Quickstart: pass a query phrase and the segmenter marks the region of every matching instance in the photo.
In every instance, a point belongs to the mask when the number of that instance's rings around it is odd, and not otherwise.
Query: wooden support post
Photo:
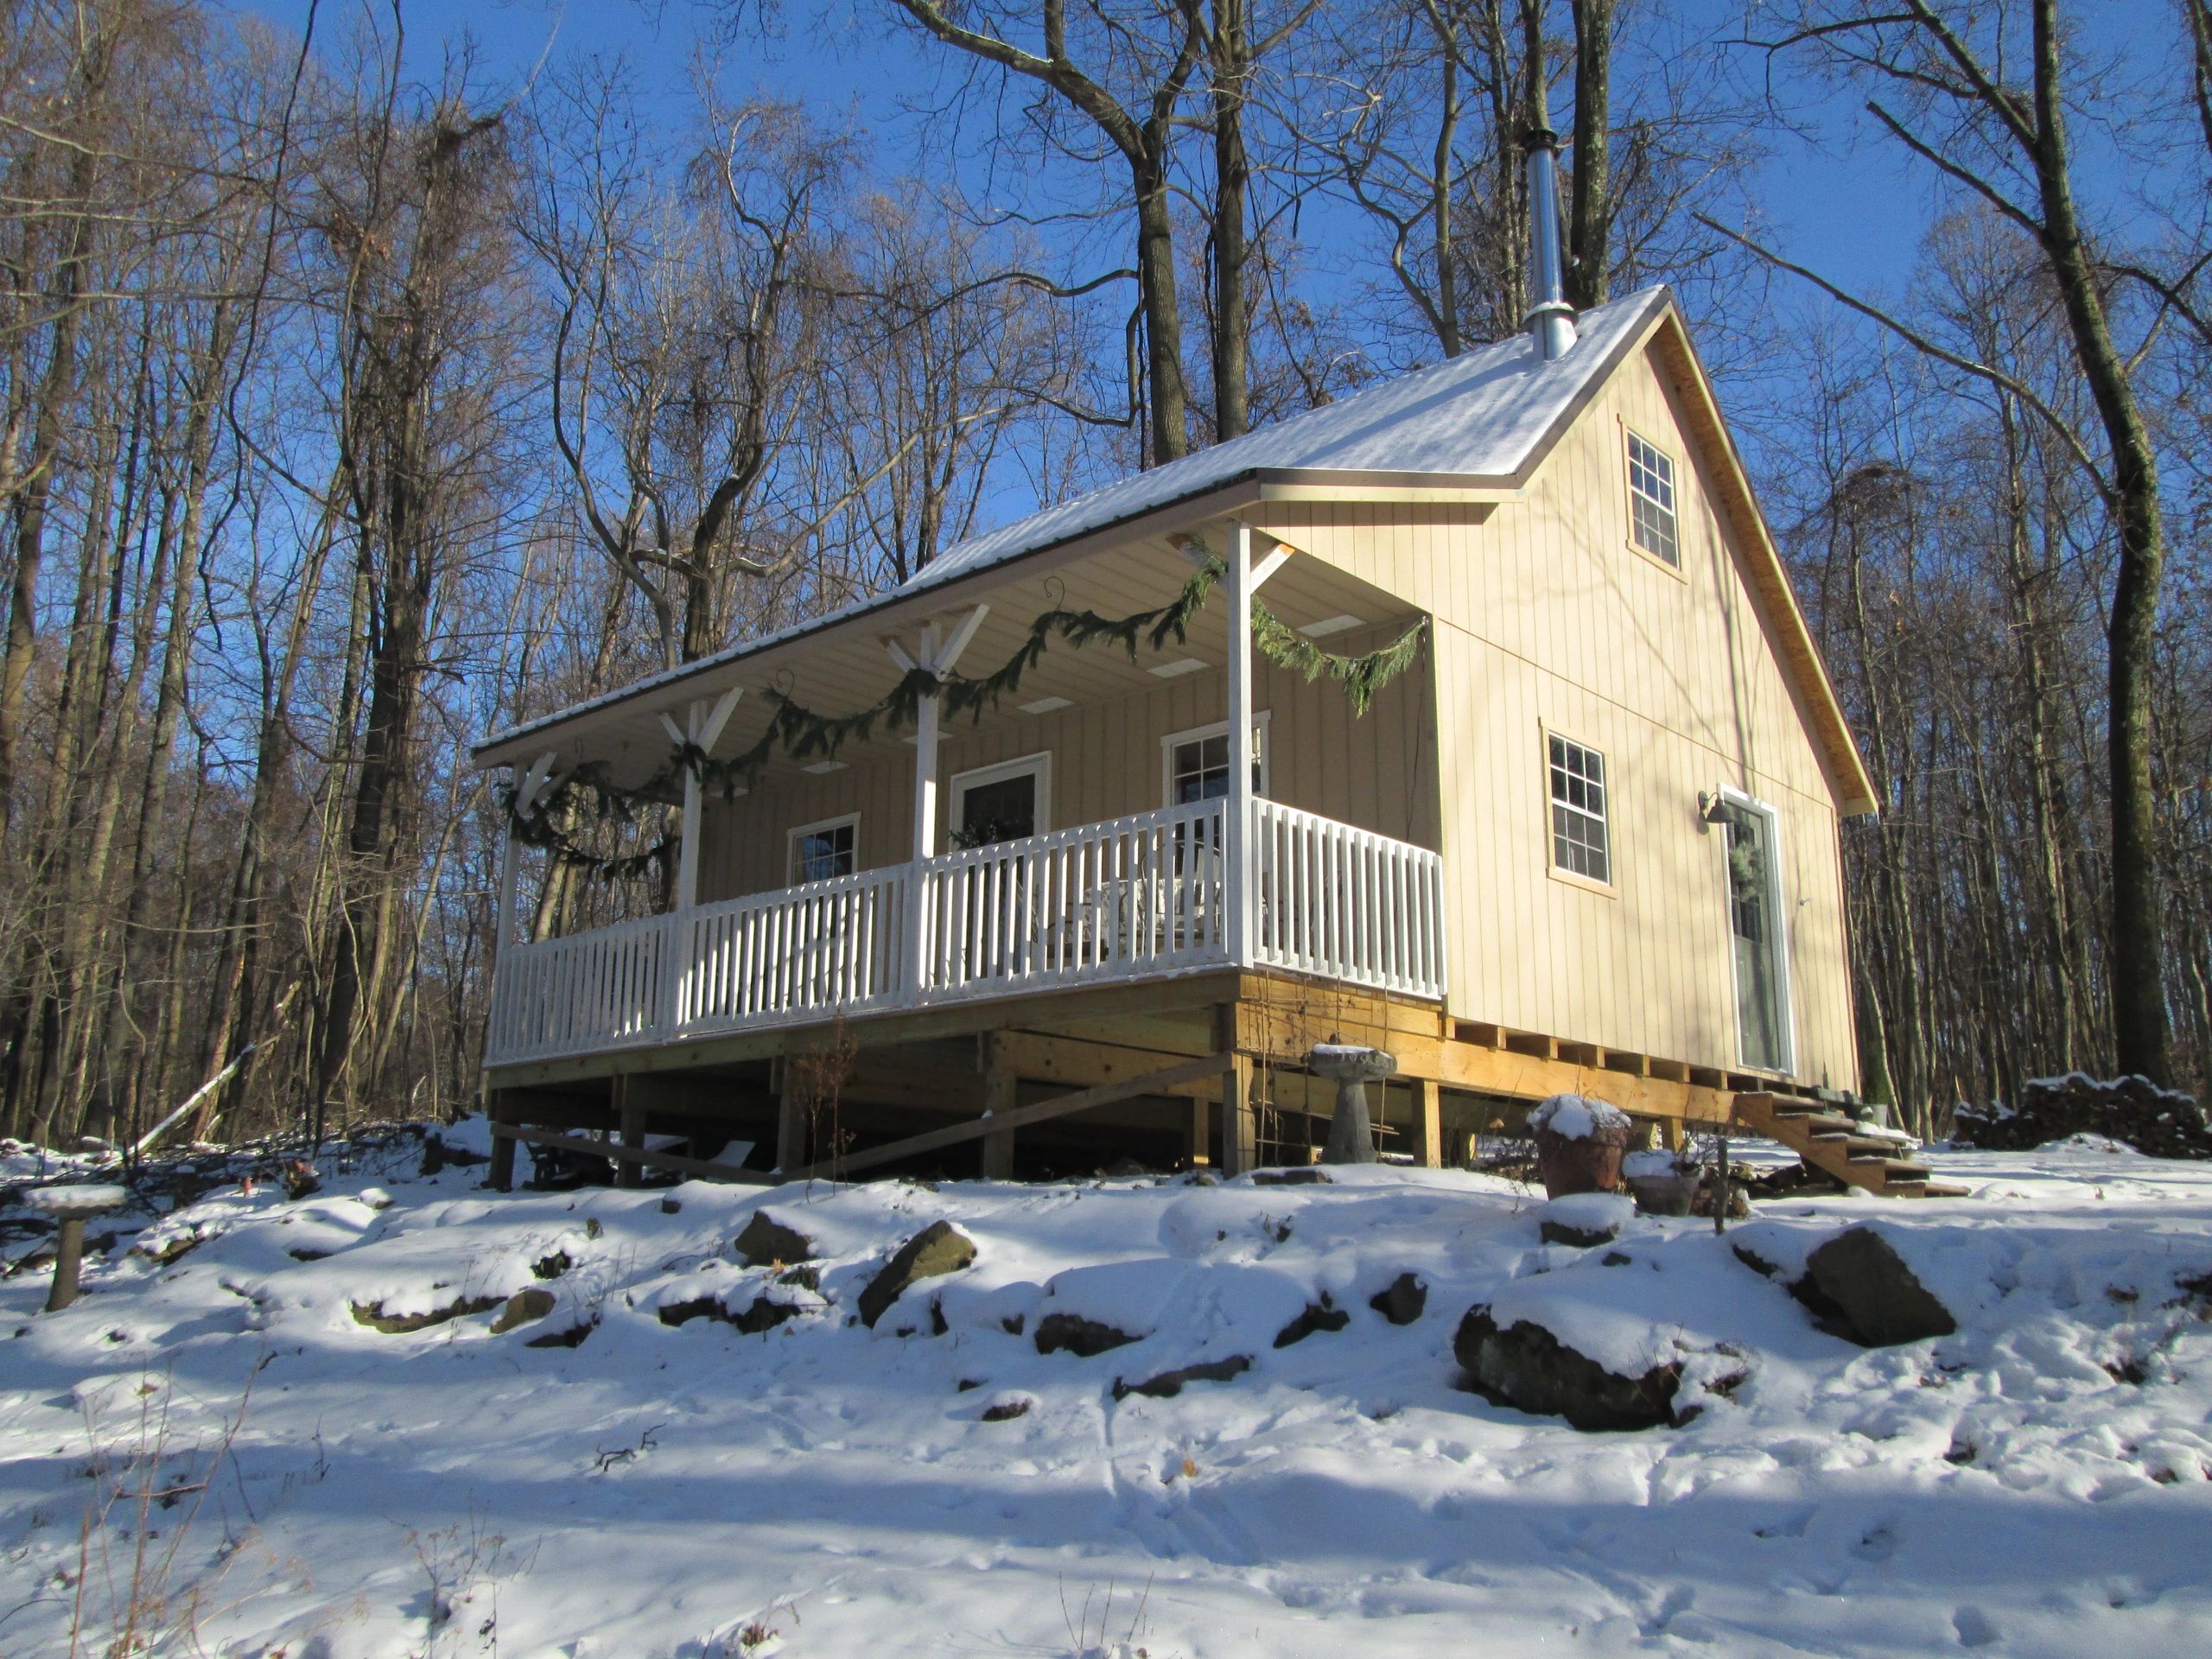
[[[779,1058],[774,1065],[772,1089],[779,1100],[777,1155],[777,1168],[787,1175],[804,1166],[810,1155],[805,1115],[801,1100],[793,1089],[789,1060]]]
[[[1414,1149],[1420,1166],[1432,1169],[1444,1166],[1440,1085],[1434,1079],[1417,1078],[1411,1080],[1414,1126]]]
[[[1190,1101],[1188,1116],[1189,1161],[1192,1168],[1202,1168],[1211,1165],[1211,1130],[1212,1109],[1210,1103],[1202,1097]]]
[[[985,1044],[986,1059],[983,1080],[984,1114],[996,1120],[1012,1113],[1019,1103],[1018,1077],[995,1056],[995,1037],[987,1037]],[[982,1176],[987,1180],[1010,1180],[1013,1176],[1015,1132],[1009,1128],[984,1135],[982,1141]]]
[[[59,1220],[54,1271],[44,1311],[50,1313],[58,1312],[70,1306],[78,1297],[86,1218],[83,1215],[69,1215]]]
[[[1253,1100],[1254,1064],[1250,1057],[1236,1053],[1221,1074],[1224,1097],[1222,1113],[1223,1172],[1231,1177],[1250,1172],[1257,1164],[1255,1111]]]
[[[493,1143],[487,1184],[493,1190],[505,1192],[512,1191],[516,1164],[518,1142],[512,1136],[500,1132],[508,1126],[494,1117],[492,1122]],[[493,1103],[494,1115],[499,1108],[496,1095]]]
[[[626,1148],[643,1151],[645,1135],[645,1113],[643,1103],[632,1103],[629,1077],[618,1073],[613,1082],[620,1144]],[[615,1185],[625,1188],[636,1187],[641,1184],[642,1166],[632,1160],[615,1160]]]

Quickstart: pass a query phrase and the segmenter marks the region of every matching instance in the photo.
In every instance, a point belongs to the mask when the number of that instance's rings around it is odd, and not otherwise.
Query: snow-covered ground
[[[0,1281],[0,1654],[104,1653],[134,1598],[158,1650],[254,1656],[899,1655],[1368,1656],[1560,1653],[2183,1655],[2212,1649],[2212,1324],[2182,1282],[2212,1273],[2212,1170],[2084,1147],[2031,1155],[1932,1154],[1974,1198],[1913,1204],[1843,1198],[1762,1205],[1757,1226],[1777,1256],[1855,1220],[1878,1219],[1959,1313],[1957,1335],[1882,1351],[1832,1338],[1699,1221],[1637,1221],[1610,1251],[1541,1245],[1529,1195],[1487,1177],[1387,1168],[1338,1172],[1333,1185],[1107,1182],[490,1194],[477,1168],[346,1178],[297,1204],[268,1191],[213,1194],[88,1265],[84,1300],[46,1315],[42,1272]],[[1459,1391],[1452,1333],[1475,1303],[1542,1310],[1624,1350],[1690,1357],[1689,1376],[1727,1344],[1750,1376],[1683,1427],[1592,1435]],[[972,1267],[918,1285],[871,1330],[853,1316],[860,1289],[905,1239],[943,1217],[976,1242]],[[731,1241],[759,1207],[817,1241],[820,1294],[732,1260]],[[490,1310],[401,1332],[367,1325],[539,1287],[555,1298],[548,1317],[495,1336]],[[1037,1351],[1040,1320],[1060,1312],[1146,1334],[1094,1357]],[[760,1336],[706,1317],[671,1327],[658,1309],[709,1297],[739,1314],[764,1297],[800,1311]],[[1115,1390],[1176,1367],[1242,1357],[1250,1368],[1162,1399]],[[1426,1312],[1395,1326],[1369,1300],[1403,1272],[1427,1281]],[[1277,1334],[1325,1297],[1349,1322],[1277,1348]],[[530,1344],[597,1321],[576,1346]]]

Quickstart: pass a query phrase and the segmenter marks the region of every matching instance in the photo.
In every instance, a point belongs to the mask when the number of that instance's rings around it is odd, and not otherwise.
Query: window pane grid
[[[1631,490],[1631,514],[1633,537],[1639,546],[1679,569],[1673,466],[1671,458],[1631,432],[1628,435],[1629,474]]]
[[[791,842],[791,867],[786,880],[795,886],[851,874],[856,868],[856,823],[845,822],[795,833]]]
[[[1549,769],[1554,863],[1558,868],[1610,886],[1610,859],[1603,756],[1599,753],[1554,734],[1549,739]]]

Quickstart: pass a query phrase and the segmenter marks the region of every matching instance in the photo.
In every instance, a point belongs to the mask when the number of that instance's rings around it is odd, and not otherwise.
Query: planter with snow
[[[1689,1215],[1701,1180],[1701,1172],[1694,1166],[1683,1166],[1674,1153],[1662,1150],[1631,1152],[1623,1159],[1622,1177],[1634,1198],[1637,1209],[1643,1214],[1669,1217],[1685,1217]]]
[[[1578,1193],[1612,1192],[1618,1185],[1623,1159],[1633,1127],[1627,1114],[1609,1103],[1578,1095],[1564,1094],[1548,1097],[1530,1115],[1528,1124],[1535,1137],[1539,1169],[1548,1197],[1555,1198]]]

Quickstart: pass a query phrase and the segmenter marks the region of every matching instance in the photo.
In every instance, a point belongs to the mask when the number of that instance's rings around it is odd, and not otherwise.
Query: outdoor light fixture
[[[1152,675],[1163,678],[1173,678],[1205,670],[1209,665],[1201,660],[1194,658],[1184,658],[1154,665],[1148,671]]]
[[[1074,706],[1071,700],[1064,696],[1052,696],[1019,705],[1023,712],[1033,715],[1041,715]]]

